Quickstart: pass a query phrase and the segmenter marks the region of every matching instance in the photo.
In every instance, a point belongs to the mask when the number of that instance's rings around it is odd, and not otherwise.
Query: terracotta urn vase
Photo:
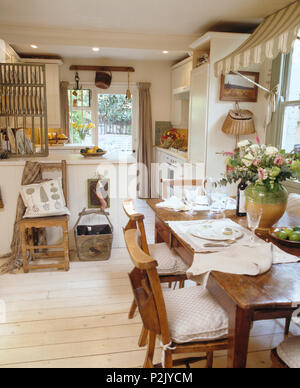
[[[246,203],[246,210],[249,211],[258,212],[261,208],[262,212],[261,220],[259,226],[261,228],[271,228],[283,215],[287,207],[288,193],[286,189],[282,185],[278,185],[277,188],[271,191],[262,185],[249,185],[245,191]]]

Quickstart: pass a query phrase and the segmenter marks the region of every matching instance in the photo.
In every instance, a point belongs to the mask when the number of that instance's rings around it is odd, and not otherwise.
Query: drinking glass
[[[190,209],[188,212],[188,213],[192,215],[195,213],[194,208],[194,207],[197,203],[198,192],[198,188],[193,188],[195,189],[186,189],[184,190],[186,202]]]
[[[209,208],[210,208],[212,204],[212,199],[214,191],[215,193],[216,184],[215,180],[213,178],[209,177],[204,180],[204,185],[203,190],[207,198],[208,202],[208,204]]]
[[[255,210],[247,211],[247,216],[248,228],[251,230],[252,234],[250,238],[251,242],[254,243],[255,241],[255,231],[258,227],[261,219],[262,214],[262,210],[261,209],[259,210]]]
[[[218,184],[218,180],[213,178],[207,178],[204,187],[204,189],[208,202],[210,213],[224,214],[222,215],[225,216],[225,211],[227,207],[228,198],[227,194],[227,190],[226,186],[221,186]]]

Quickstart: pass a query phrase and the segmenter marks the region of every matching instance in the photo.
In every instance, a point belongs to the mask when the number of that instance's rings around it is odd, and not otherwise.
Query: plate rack
[[[48,138],[47,115],[46,86],[45,64],[20,64],[0,63],[0,151],[8,151],[10,157],[33,157],[48,156]]]

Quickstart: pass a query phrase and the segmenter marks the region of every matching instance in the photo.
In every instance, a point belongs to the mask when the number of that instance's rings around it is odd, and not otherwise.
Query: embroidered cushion
[[[188,267],[181,258],[180,256],[175,253],[175,251],[170,249],[166,243],[159,243],[157,244],[153,244],[149,245],[149,250],[150,256],[156,260],[158,264],[157,270],[160,275],[176,274],[185,274],[188,268]]]
[[[291,368],[300,368],[300,336],[295,336],[297,337],[291,337],[282,342],[277,348],[277,353],[281,360]]]
[[[300,216],[300,196],[299,194],[291,193],[290,195],[289,193],[287,207],[286,211],[291,214],[296,216]]]
[[[228,315],[207,290],[208,289],[198,286],[165,291],[164,296],[168,320],[172,341],[177,343],[181,343],[197,341],[206,341],[226,338],[228,335]]]
[[[67,209],[63,191],[61,178],[46,181],[41,183],[22,186],[20,191],[26,210],[24,218],[33,218],[64,215],[70,214],[69,210]]]

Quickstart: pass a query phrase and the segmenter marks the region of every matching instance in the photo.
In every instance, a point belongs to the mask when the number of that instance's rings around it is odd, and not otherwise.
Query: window
[[[93,126],[92,119],[91,96],[91,90],[87,89],[81,90],[69,90],[70,124],[70,130],[72,139],[72,143],[76,144],[85,145],[92,145],[93,141],[93,135],[92,130]]]
[[[98,141],[102,148],[113,151],[120,151],[132,152],[132,99],[128,100],[124,94],[98,94]]]
[[[283,85],[283,92],[284,102],[282,103],[280,108],[281,112],[281,138],[280,144],[287,152],[294,150],[295,147],[300,149],[300,40],[297,39],[292,53],[286,57],[284,62]]]
[[[137,123],[137,107],[138,93],[136,87],[131,87],[132,97],[129,101],[126,97],[126,93],[127,85],[121,85],[114,84],[107,90],[102,90],[93,86],[89,89],[83,89],[79,91],[69,90],[70,124],[72,143],[87,146],[96,145],[108,151],[122,151],[130,153],[135,151],[136,136],[135,138]]]
[[[282,97],[277,107],[276,112],[273,116],[272,120],[272,124],[268,130],[266,143],[271,144],[284,149],[289,152],[295,149],[300,150],[300,41],[298,37],[295,43],[293,50],[289,55],[281,55],[273,62],[272,77],[272,87],[279,83]],[[285,185],[289,191],[300,193],[300,182],[287,181]]]

